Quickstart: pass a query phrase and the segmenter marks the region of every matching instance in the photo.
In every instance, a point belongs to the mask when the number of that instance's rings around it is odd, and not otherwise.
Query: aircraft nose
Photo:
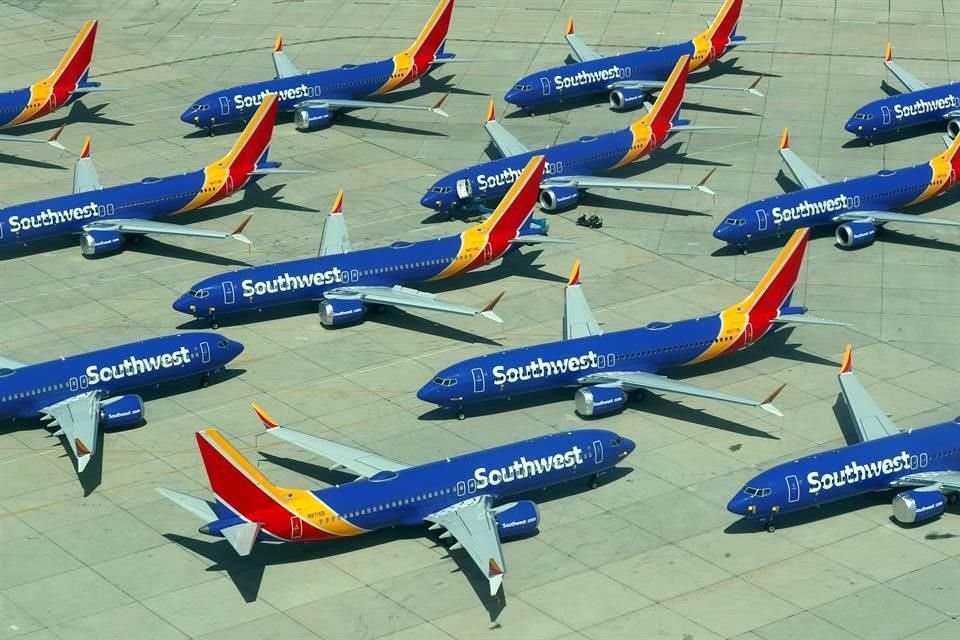
[[[737,515],[744,516],[750,515],[749,505],[750,497],[745,494],[741,493],[732,498],[728,503],[727,510],[732,513]]]
[[[430,381],[423,385],[417,392],[417,398],[425,402],[433,404],[437,404],[437,400],[439,393],[439,387],[434,382]]]
[[[194,109],[191,108],[184,111],[180,116],[180,120],[186,123],[191,124],[195,124],[194,118],[196,113]]]
[[[636,447],[636,443],[628,438],[622,438],[622,446],[624,451],[623,456],[628,455],[634,451]]]
[[[507,91],[504,97],[505,102],[512,104],[519,107],[519,100],[520,92],[514,89],[510,89],[512,90]]]
[[[245,348],[243,344],[237,341],[231,340],[229,342],[230,359],[236,358],[238,356],[243,352]]]
[[[443,208],[443,199],[439,194],[429,191],[421,198],[420,203],[423,207],[438,211]]]
[[[718,240],[727,241],[729,232],[728,225],[722,223],[716,227],[713,232],[713,236]]]

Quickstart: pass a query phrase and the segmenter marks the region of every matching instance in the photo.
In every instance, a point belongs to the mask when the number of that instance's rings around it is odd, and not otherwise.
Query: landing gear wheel
[[[211,377],[209,373],[206,373],[202,375],[201,386],[203,388],[207,388],[210,384],[210,379]]]
[[[594,473],[590,478],[589,485],[591,489],[597,489],[600,484],[601,473]]]
[[[776,527],[772,521],[768,521],[765,525],[765,528],[768,533],[773,533],[776,531]]]
[[[220,328],[220,324],[219,323],[215,318],[211,318],[210,321],[210,327],[215,330],[219,329]]]
[[[946,500],[948,505],[956,505],[960,499],[960,494],[956,493],[951,493],[946,496]]]
[[[465,419],[465,414],[463,410],[459,409],[456,414],[457,418],[457,419],[461,421]]]

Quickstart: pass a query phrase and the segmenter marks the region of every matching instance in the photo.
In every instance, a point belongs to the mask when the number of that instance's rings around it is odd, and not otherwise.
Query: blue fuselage
[[[936,122],[944,123],[949,119],[960,119],[960,83],[952,83],[918,91],[899,94],[871,102],[858,109],[844,125],[845,130],[859,137],[867,139],[887,133],[892,133],[905,128]]]
[[[0,369],[0,417],[34,417],[43,408],[84,392],[97,392],[106,396],[220,369],[242,352],[244,346],[214,333],[198,332],[160,337],[14,369]]]
[[[909,474],[960,469],[960,424],[954,421],[840,448],[808,456],[771,468],[754,477],[727,505],[731,512],[753,519],[769,520],[776,514],[788,513],[870,492],[892,488],[897,480]]]

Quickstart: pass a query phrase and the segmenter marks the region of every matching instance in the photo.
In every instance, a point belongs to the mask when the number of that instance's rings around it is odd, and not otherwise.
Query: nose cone
[[[750,515],[749,505],[751,502],[751,497],[741,492],[736,495],[728,502],[727,509],[731,513],[742,516],[746,516]]]
[[[192,298],[186,295],[182,295],[174,301],[172,305],[173,309],[182,313],[193,315],[196,310],[196,306]]]
[[[194,119],[197,114],[197,111],[191,107],[184,111],[180,116],[180,120],[184,122],[192,125],[196,124]]]
[[[857,135],[858,133],[858,129],[862,129],[858,123],[858,121],[853,118],[849,118],[843,128],[848,132]]]
[[[431,381],[423,385],[418,391],[416,395],[422,401],[433,404],[438,404],[437,399],[439,395],[439,391],[440,387]]]
[[[520,106],[520,103],[522,92],[515,89],[509,89],[504,96],[505,102],[516,106]]]
[[[623,449],[622,457],[625,457],[630,454],[635,450],[636,446],[635,442],[628,438],[622,438],[622,443],[621,445]]]
[[[713,236],[717,239],[722,241],[729,242],[731,238],[732,227],[725,222],[721,222],[713,231]]]
[[[423,196],[420,201],[421,206],[435,210],[439,210],[442,203],[441,202],[439,194],[428,191]]]
[[[232,360],[238,356],[243,352],[245,347],[242,343],[235,341],[229,339],[227,348],[229,353],[229,359]]]

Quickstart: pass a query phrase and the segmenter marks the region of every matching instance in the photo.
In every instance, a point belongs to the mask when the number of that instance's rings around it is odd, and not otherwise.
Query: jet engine
[[[574,187],[548,187],[541,190],[539,197],[539,203],[543,210],[551,212],[556,212],[572,208],[578,204],[580,197],[579,191]]]
[[[367,312],[364,303],[359,300],[341,300],[329,299],[321,301],[319,308],[319,315],[321,324],[325,326],[331,327],[344,325],[361,321]]]
[[[582,416],[589,417],[594,417],[606,415],[622,410],[626,403],[626,395],[624,391],[616,387],[589,386],[579,389],[575,395],[575,402],[576,412]]]
[[[946,499],[939,489],[932,487],[924,487],[903,492],[894,497],[892,504],[894,516],[897,521],[906,524],[920,523],[940,516],[945,511]]]
[[[609,95],[609,102],[612,109],[619,111],[626,111],[635,109],[643,105],[646,98],[646,92],[641,89],[635,89],[622,88],[613,90]]]
[[[106,254],[120,250],[124,243],[124,236],[115,230],[107,230],[91,229],[84,232],[81,238],[81,250],[83,255],[89,257]]]
[[[527,535],[536,532],[540,519],[538,507],[534,502],[526,500],[501,505],[494,510],[499,536],[501,540]]]
[[[955,139],[960,133],[960,119],[950,119],[947,124],[947,133],[951,139]]]
[[[332,123],[333,114],[327,107],[308,106],[296,109],[294,116],[295,127],[301,131],[313,131],[329,127]]]
[[[876,237],[876,226],[870,222],[852,221],[838,226],[835,232],[835,237],[837,245],[843,248],[850,249],[854,249],[863,247],[873,243]]]
[[[129,427],[141,424],[145,418],[145,410],[142,398],[134,394],[117,396],[103,401],[100,406],[100,423],[105,430]]]

